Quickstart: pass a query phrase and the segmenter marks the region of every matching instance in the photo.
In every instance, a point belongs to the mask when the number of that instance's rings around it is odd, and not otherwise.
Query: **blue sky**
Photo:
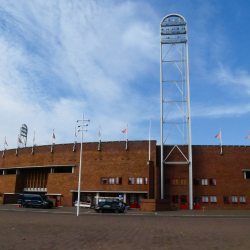
[[[189,44],[190,86],[192,137],[192,144],[201,145],[219,145],[219,139],[215,139],[221,126],[223,145],[250,145],[250,140],[245,140],[250,132],[250,90],[249,27],[250,21],[249,17],[250,1],[213,0],[197,1],[171,1],[167,0],[161,1],[91,1],[87,0],[61,1],[19,1],[9,0],[0,2],[0,107],[1,122],[0,139],[6,137],[8,148],[16,147],[17,137],[21,124],[27,124],[29,130],[27,146],[31,146],[34,130],[36,134],[36,145],[51,144],[52,130],[55,129],[56,143],[72,143],[74,139],[76,120],[81,118],[83,112],[90,121],[88,131],[84,136],[84,141],[98,141],[98,129],[101,124],[101,141],[125,140],[126,136],[120,132],[128,126],[128,140],[147,140],[149,132],[149,117],[152,117],[152,138],[160,142],[160,69],[159,26],[163,17],[176,12],[187,19]],[[80,142],[80,133],[76,139]]]

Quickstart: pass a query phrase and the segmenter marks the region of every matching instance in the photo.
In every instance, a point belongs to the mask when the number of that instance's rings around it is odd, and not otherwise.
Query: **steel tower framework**
[[[192,163],[191,129],[190,108],[189,77],[188,46],[187,22],[183,16],[176,14],[170,14],[163,18],[160,24],[160,89],[161,111],[161,199],[164,199],[164,168],[165,164],[187,164],[189,167],[189,208],[193,209]],[[174,149],[178,151],[183,159],[183,161],[172,162],[168,158]],[[188,155],[185,155],[182,151],[179,146],[184,144],[188,146]],[[164,145],[171,145],[171,149],[168,154],[164,153]]]

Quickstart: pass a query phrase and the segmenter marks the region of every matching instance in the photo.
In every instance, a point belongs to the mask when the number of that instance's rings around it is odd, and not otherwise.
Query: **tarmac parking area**
[[[23,249],[33,250],[48,249],[65,249],[69,250],[88,249],[103,249],[107,250],[114,249],[126,250],[135,249],[151,250],[158,249],[228,249],[250,249],[250,239],[249,235],[250,223],[250,217],[224,216],[217,217],[213,216],[177,216],[163,216],[167,213],[158,213],[128,212],[124,214],[97,214],[93,210],[81,209],[81,213],[78,217],[74,214],[75,210],[74,208],[60,210],[58,209],[51,210],[33,209],[0,209],[0,250]]]

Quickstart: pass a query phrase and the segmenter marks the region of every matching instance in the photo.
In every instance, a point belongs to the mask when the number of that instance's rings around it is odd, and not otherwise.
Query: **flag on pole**
[[[98,133],[99,137],[101,135],[100,131],[99,129]]]
[[[127,133],[127,127],[125,130],[121,131],[123,133]]]
[[[21,139],[19,138],[18,137],[18,142],[21,143],[22,143]]]
[[[221,131],[219,134],[214,137],[216,138],[221,138]]]
[[[250,133],[246,138],[246,139],[250,139]]]
[[[52,137],[53,139],[57,139],[55,137],[54,131]]]
[[[6,139],[5,140],[4,144],[8,146]]]
[[[75,137],[77,137],[76,130],[76,126],[75,129]]]
[[[34,144],[35,138],[35,130],[34,133],[33,142]]]

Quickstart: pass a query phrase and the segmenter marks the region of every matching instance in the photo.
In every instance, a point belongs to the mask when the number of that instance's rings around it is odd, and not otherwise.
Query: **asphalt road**
[[[79,217],[74,214],[75,208],[46,210],[38,209],[21,209],[7,208],[3,206],[0,210],[0,250],[21,249],[35,250],[46,249],[65,249],[69,250],[88,249],[103,249],[107,250],[114,249],[128,250],[133,249],[154,249],[203,249],[250,249],[250,239],[249,235],[250,223],[250,217],[246,216],[243,218],[239,216],[184,216],[166,216],[166,213],[141,213],[138,211],[130,211],[124,214],[97,214],[93,210],[83,209]]]

